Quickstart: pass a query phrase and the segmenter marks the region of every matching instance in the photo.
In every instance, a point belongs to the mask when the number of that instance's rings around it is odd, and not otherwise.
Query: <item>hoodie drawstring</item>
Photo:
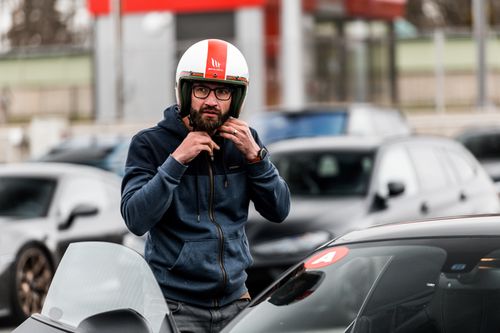
[[[199,164],[198,160],[195,160],[196,165],[195,166],[195,186],[196,196],[197,222],[200,223],[201,219],[200,215],[200,211],[199,184],[199,176],[198,171]]]
[[[223,144],[221,146],[221,152],[220,152],[222,157],[221,160],[222,160],[222,164],[224,175],[224,188],[227,188],[229,185],[229,179],[227,174],[226,163],[224,157],[224,141]],[[225,142],[225,139],[224,140]]]

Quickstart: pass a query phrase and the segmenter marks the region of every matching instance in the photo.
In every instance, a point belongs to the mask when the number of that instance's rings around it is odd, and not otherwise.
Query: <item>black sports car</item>
[[[465,333],[496,332],[500,331],[500,216],[476,216],[380,226],[350,233],[330,243],[296,265],[250,304],[223,332],[256,332],[332,332],[355,333],[395,332],[400,333],[427,333],[458,332]]]

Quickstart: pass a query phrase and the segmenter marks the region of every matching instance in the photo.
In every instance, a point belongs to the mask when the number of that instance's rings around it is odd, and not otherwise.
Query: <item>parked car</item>
[[[355,103],[340,105],[312,105],[297,109],[269,109],[249,119],[250,126],[256,129],[261,139],[266,145],[279,140],[304,137],[350,135],[373,136],[383,136],[406,135],[410,134],[412,130],[403,113],[397,109],[380,107],[370,104]]]
[[[272,160],[289,186],[292,196],[291,211],[284,223],[276,224],[266,221],[255,211],[251,210],[246,230],[254,263],[248,271],[248,285],[254,294],[270,283],[288,267],[298,261],[322,243],[351,231],[364,228],[372,225],[434,217],[488,213],[496,213],[500,211],[499,201],[493,183],[476,159],[461,145],[455,141],[447,138],[419,136],[373,138],[345,136],[284,140],[268,146]]]
[[[33,159],[33,161],[40,162],[47,162],[66,163],[87,165],[99,168],[116,173],[120,176],[124,176],[124,168],[130,142],[130,138],[122,136],[86,136],[84,137],[77,137],[66,140],[52,148],[47,153]]]
[[[11,316],[17,320],[23,319],[35,312],[39,312],[55,270],[68,245],[73,242],[88,240],[100,240],[121,243],[127,230],[120,214],[120,177],[112,173],[86,166],[36,162],[31,163],[0,165],[0,316]]]
[[[222,332],[226,333],[295,332],[331,332],[364,333],[387,332],[412,333],[460,332],[464,333],[495,332],[500,330],[500,216],[475,216],[380,226],[350,233],[326,245],[295,265],[263,293],[254,299]]]
[[[497,188],[497,191],[500,195],[500,127],[478,127],[476,128],[470,128],[457,135],[456,139],[464,145],[479,161],[493,180]]]
[[[158,284],[149,266],[140,255],[124,246],[102,242],[81,242],[71,244],[62,259],[49,290],[41,313],[34,314],[18,326],[12,333],[54,333],[58,332],[93,333],[175,333],[179,332]]]

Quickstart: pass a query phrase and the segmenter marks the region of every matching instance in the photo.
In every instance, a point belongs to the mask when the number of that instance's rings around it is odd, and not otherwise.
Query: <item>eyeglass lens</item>
[[[223,101],[229,100],[229,97],[230,99],[232,93],[231,89],[224,87],[211,88],[204,86],[199,85],[201,86],[194,86],[193,89],[193,93],[195,97],[199,98],[204,99],[208,97],[211,91],[214,91],[216,98]]]

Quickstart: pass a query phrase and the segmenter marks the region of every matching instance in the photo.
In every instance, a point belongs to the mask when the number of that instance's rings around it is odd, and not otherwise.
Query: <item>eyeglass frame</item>
[[[193,96],[199,99],[207,99],[210,94],[213,90],[215,96],[217,100],[222,101],[229,101],[232,97],[234,90],[233,88],[225,86],[220,86],[215,88],[211,88],[202,84],[197,84],[192,87],[192,92]],[[226,99],[222,99],[218,97],[217,90],[219,89],[224,89],[229,91],[229,97]],[[208,90],[208,92],[205,97],[200,97],[196,95],[195,90],[198,87],[202,87]]]

